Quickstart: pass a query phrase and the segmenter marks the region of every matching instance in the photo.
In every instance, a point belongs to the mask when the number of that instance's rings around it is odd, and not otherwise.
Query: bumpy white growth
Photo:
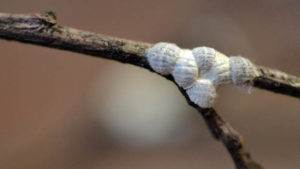
[[[199,106],[205,108],[212,107],[215,99],[216,97],[216,89],[212,82],[210,80],[206,79],[198,79],[196,83],[190,88],[186,90],[186,91],[188,95],[191,100],[192,101]]]
[[[146,51],[146,55],[149,63],[153,70],[164,75],[172,74],[176,83],[181,87],[185,89],[191,101],[203,108],[207,108],[212,107],[217,94],[216,93],[216,88],[221,85],[231,83],[241,86],[247,85],[252,79],[258,76],[258,72],[253,64],[249,60],[242,57],[231,57],[229,58],[225,55],[208,47],[198,47],[191,50],[185,49],[180,49],[177,45],[169,43],[158,43]]]
[[[196,64],[195,59],[191,51],[184,49],[186,50],[181,50],[181,51],[176,62],[176,64],[173,71],[172,70],[172,74],[176,83],[181,87],[185,89],[189,88],[198,78],[198,68]]]
[[[197,65],[200,69],[201,66],[201,70],[209,70],[213,65],[215,61],[215,55],[216,51],[212,48],[206,47],[198,47],[193,49],[192,48],[192,52],[195,58]]]
[[[216,86],[223,84],[227,84],[231,82],[229,69],[229,61],[228,57],[223,54],[219,52],[216,52],[215,60],[214,64],[211,68],[209,72],[210,76],[210,79],[214,82],[212,83]]]
[[[230,76],[234,84],[237,85],[242,86],[250,82],[254,77],[258,76],[258,72],[257,69],[253,65],[250,60],[247,59],[240,56],[229,57],[230,69]]]
[[[180,49],[176,44],[168,43],[167,43],[162,42],[158,43],[151,48],[146,51],[147,58],[150,65],[154,71],[164,75],[170,74],[172,71],[178,57],[179,51],[180,53]]]

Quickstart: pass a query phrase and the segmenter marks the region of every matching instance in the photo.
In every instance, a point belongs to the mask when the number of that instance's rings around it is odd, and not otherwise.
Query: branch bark
[[[193,103],[183,89],[179,87],[179,88],[181,92],[185,97],[189,105],[195,108],[201,114],[205,121],[211,133],[215,139],[221,141],[224,145],[231,156],[237,169],[262,169],[262,166],[253,160],[250,155],[245,149],[243,143],[243,138],[237,131],[232,128],[230,124],[225,121],[213,108],[204,109]]]
[[[16,40],[22,42],[71,51],[85,54],[97,57],[115,60],[123,63],[127,63],[141,67],[153,71],[147,61],[145,54],[145,50],[153,45],[152,44],[141,42],[126,40],[80,30],[58,25],[56,22],[56,17],[54,13],[50,11],[40,14],[30,15],[10,14],[0,13],[0,38],[11,40]],[[218,115],[214,109],[204,109],[192,103],[183,89],[179,87],[180,90],[189,104],[198,110],[205,120],[208,127],[214,137],[218,140],[222,141],[230,154],[235,164],[237,169],[260,169],[261,167],[251,159],[250,155],[244,149],[242,138],[233,128]],[[253,86],[279,93],[300,98],[300,78],[275,70],[263,67],[258,67],[261,73],[261,75],[253,80]],[[174,82],[173,76],[163,76],[166,78]]]
[[[260,71],[261,75],[253,80],[252,85],[259,88],[264,89],[278,93],[279,93],[291,96],[298,98],[300,98],[300,78],[283,72],[278,70],[268,68],[261,66],[257,66],[258,70]]]

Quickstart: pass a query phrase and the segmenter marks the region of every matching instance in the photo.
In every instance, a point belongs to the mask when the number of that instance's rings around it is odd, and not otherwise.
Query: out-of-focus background
[[[234,168],[232,161],[222,144],[214,140],[208,131],[201,116],[193,109],[189,107],[175,85],[161,77],[146,70],[136,67],[80,54],[10,41],[0,40],[0,169],[7,169],[162,169],[203,168],[207,169]],[[97,0],[28,0],[24,1],[10,0],[0,0],[0,11],[12,13],[35,13],[50,9],[58,14],[58,23],[86,30],[118,37],[154,43],[160,41],[167,41],[176,43],[182,47],[209,46],[229,55],[241,55],[249,58],[257,64],[279,69],[300,76],[300,21],[300,2],[296,0],[266,0],[262,1],[250,0],[241,1],[193,0],[159,0],[150,1],[136,0]],[[217,111],[244,136],[246,149],[251,152],[252,156],[266,168],[279,169],[285,168],[300,169],[300,103],[298,99],[253,88],[251,96],[245,91],[228,86],[220,89],[216,107]]]

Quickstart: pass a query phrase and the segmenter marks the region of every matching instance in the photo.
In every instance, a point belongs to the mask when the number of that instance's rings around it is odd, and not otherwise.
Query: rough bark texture
[[[267,68],[261,66],[257,66],[258,70],[262,73],[261,74],[260,76],[254,79],[252,83],[254,87],[256,87],[272,91],[274,92],[283,94],[300,98],[300,80],[298,77],[286,74],[286,73],[280,71]]]
[[[185,92],[185,90],[179,87],[180,90],[185,97],[189,105],[197,109],[204,119],[210,131],[214,138],[222,142],[230,154],[234,162],[237,169],[262,169],[261,165],[254,161],[253,160],[250,155],[245,149],[243,143],[243,139],[241,135],[235,130],[233,129],[229,123],[228,123],[220,116],[218,114],[213,108],[205,109],[202,108],[190,101],[189,97],[188,96]]]
[[[152,44],[121,39],[79,30],[58,25],[56,22],[56,17],[54,13],[50,11],[41,14],[29,15],[21,15],[0,13],[0,37],[9,40],[15,40],[23,42],[77,52],[93,56],[115,60],[120,62],[132,64],[153,71],[149,65],[144,54],[146,49],[152,46]],[[179,87],[180,90],[185,97],[189,104],[198,110],[206,121],[206,123],[212,134],[216,139],[222,141],[230,154],[235,164],[237,169],[261,169],[261,167],[251,159],[250,155],[245,150],[243,146],[243,139],[233,128],[218,115],[214,109],[204,109],[191,102],[183,89]],[[255,78],[251,84],[256,87],[300,98],[300,79],[282,72],[263,67],[258,67],[261,73],[259,77]],[[168,79],[174,82],[173,76],[164,76]]]
[[[116,60],[125,63],[127,63],[150,69],[150,67],[144,55],[144,52],[151,44],[115,38],[99,34],[79,30],[72,28],[61,26],[56,24],[56,17],[54,13],[50,11],[42,14],[28,15],[6,14],[0,12],[0,37],[9,40],[17,40],[22,42],[35,44],[50,47],[72,51],[99,57]]]

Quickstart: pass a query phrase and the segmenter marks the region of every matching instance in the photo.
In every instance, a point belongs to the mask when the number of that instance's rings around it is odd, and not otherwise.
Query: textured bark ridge
[[[254,79],[253,80],[253,86],[256,87],[263,89],[269,90],[274,92],[283,94],[295,97],[300,98],[300,78],[292,75],[287,74],[278,70],[277,70],[266,68],[262,66],[257,66],[258,69],[261,73],[261,75]]]
[[[85,54],[97,57],[115,60],[124,63],[135,65],[153,71],[148,62],[145,53],[146,50],[152,46],[152,44],[121,39],[71,28],[63,26],[57,24],[55,12],[49,11],[44,13],[32,15],[8,14],[0,13],[0,38],[11,40],[16,40],[22,42],[71,51]],[[261,166],[254,162],[244,148],[242,137],[226,122],[221,118],[213,108],[205,109],[198,106],[191,101],[184,89],[178,86],[179,89],[186,98],[187,102],[196,109],[198,110],[205,120],[208,127],[214,137],[222,142],[230,154],[235,164],[237,169],[261,169]],[[256,66],[260,73],[260,75],[253,80],[249,82],[252,86],[295,97],[300,99],[300,78],[282,72],[277,70],[273,70],[268,68]],[[171,81],[175,82],[172,76],[168,75],[161,75]]]
[[[149,68],[144,53],[145,49],[149,47],[150,44],[121,39],[98,34],[58,25],[56,23],[56,16],[52,11],[41,14],[29,15],[6,14],[0,13],[0,37],[10,40],[17,40],[22,42],[35,44],[50,47],[72,51],[99,57],[117,60],[121,62],[133,64],[142,67]]]

